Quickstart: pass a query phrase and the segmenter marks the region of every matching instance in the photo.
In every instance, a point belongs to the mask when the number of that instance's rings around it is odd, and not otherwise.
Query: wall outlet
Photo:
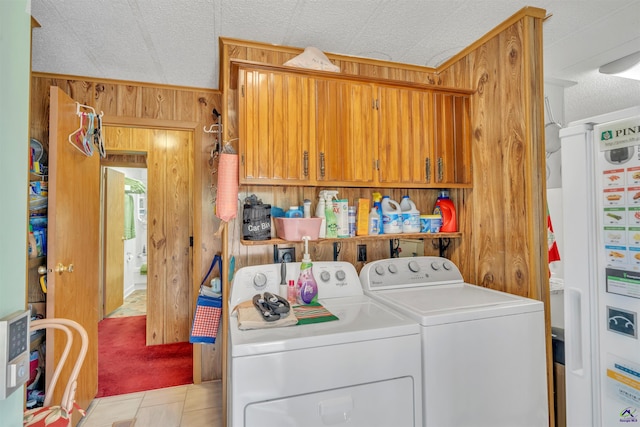
[[[366,262],[367,260],[367,249],[366,245],[357,245],[357,261],[360,262]]]
[[[295,252],[295,247],[285,248],[280,248],[275,245],[274,252],[274,263],[289,262],[296,262]]]

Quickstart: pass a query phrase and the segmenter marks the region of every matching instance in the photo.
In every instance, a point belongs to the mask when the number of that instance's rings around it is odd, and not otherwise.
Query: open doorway
[[[123,199],[123,208],[119,207],[120,200],[116,201],[117,209],[110,209],[109,195],[105,195],[105,208],[109,213],[104,216],[106,222],[105,227],[107,231],[111,229],[110,222],[114,221],[116,227],[122,227],[122,246],[118,241],[113,249],[115,253],[111,256],[106,256],[104,293],[102,309],[106,318],[146,315],[147,311],[147,279],[148,269],[147,256],[148,252],[147,229],[147,169],[139,167],[108,167],[110,174],[105,173],[106,179],[111,181],[113,172],[117,172],[123,176],[115,176],[118,183],[124,182],[124,187],[121,192],[116,188],[113,197]],[[106,236],[107,251],[109,251],[109,237]],[[106,182],[105,189],[111,188],[110,182]],[[118,212],[123,212],[122,221],[118,216]],[[114,234],[118,239],[117,229]],[[113,271],[119,268],[123,271]],[[121,257],[121,262],[116,258]]]
[[[98,357],[98,398],[193,383],[193,346],[188,342],[191,319],[190,305],[192,276],[190,239],[192,227],[193,198],[192,179],[193,132],[141,127],[104,126],[105,140],[108,146],[106,158],[102,160],[102,228],[101,302],[98,308],[102,313],[98,329],[99,352]]]

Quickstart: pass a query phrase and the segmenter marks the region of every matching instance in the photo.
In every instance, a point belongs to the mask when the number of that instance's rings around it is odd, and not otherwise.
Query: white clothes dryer
[[[451,261],[440,257],[423,256],[380,260],[368,264],[360,271],[360,279],[366,294],[416,321],[421,325],[423,382],[423,424],[428,427],[444,427],[475,426],[498,427],[548,426],[548,414],[544,311],[542,302],[465,283],[459,269]]]
[[[281,267],[277,264],[258,265],[241,268],[235,274],[230,293],[228,376],[228,426],[308,427],[334,425],[371,427],[422,426],[422,397],[420,343],[420,329],[417,323],[364,294],[354,265],[344,262],[313,262],[313,272],[318,285],[318,302],[339,319],[329,322],[263,329],[239,330],[237,317],[231,312],[236,305],[264,292],[278,293]],[[287,263],[286,280],[298,278],[300,263]]]

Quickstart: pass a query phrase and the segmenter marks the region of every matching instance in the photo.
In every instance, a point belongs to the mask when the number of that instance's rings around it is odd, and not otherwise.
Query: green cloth
[[[292,307],[295,315],[298,319],[297,325],[317,323],[338,320],[338,317],[329,312],[325,307],[318,303],[313,303],[306,305],[297,305]]]
[[[142,182],[132,178],[128,177],[125,176],[125,193],[132,194],[143,194],[146,192],[146,188],[144,184]]]
[[[141,265],[140,270],[140,274],[143,275],[147,275],[147,264],[145,263]]]
[[[133,195],[129,194],[124,194],[124,239],[127,240],[135,238],[136,234],[135,233],[134,202]]]

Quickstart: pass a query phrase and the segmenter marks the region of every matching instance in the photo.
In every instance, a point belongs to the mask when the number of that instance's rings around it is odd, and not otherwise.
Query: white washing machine
[[[421,325],[423,384],[423,424],[428,427],[486,426],[493,427],[548,426],[548,415],[544,310],[541,302],[465,283],[458,268],[446,258],[425,256],[420,257],[379,260],[366,265],[360,272],[360,279],[365,293],[415,320]]]
[[[307,427],[337,425],[372,427],[422,426],[422,398],[420,340],[420,328],[416,322],[364,294],[355,267],[347,262],[313,262],[313,272],[318,285],[318,302],[339,319],[327,322],[265,329],[239,330],[237,316],[231,314],[229,323],[228,388],[227,392],[229,426]],[[281,267],[278,263],[240,268],[235,275],[230,292],[229,313],[240,302],[252,299],[254,295],[265,292],[278,293]],[[297,279],[300,263],[287,263],[287,279]]]

